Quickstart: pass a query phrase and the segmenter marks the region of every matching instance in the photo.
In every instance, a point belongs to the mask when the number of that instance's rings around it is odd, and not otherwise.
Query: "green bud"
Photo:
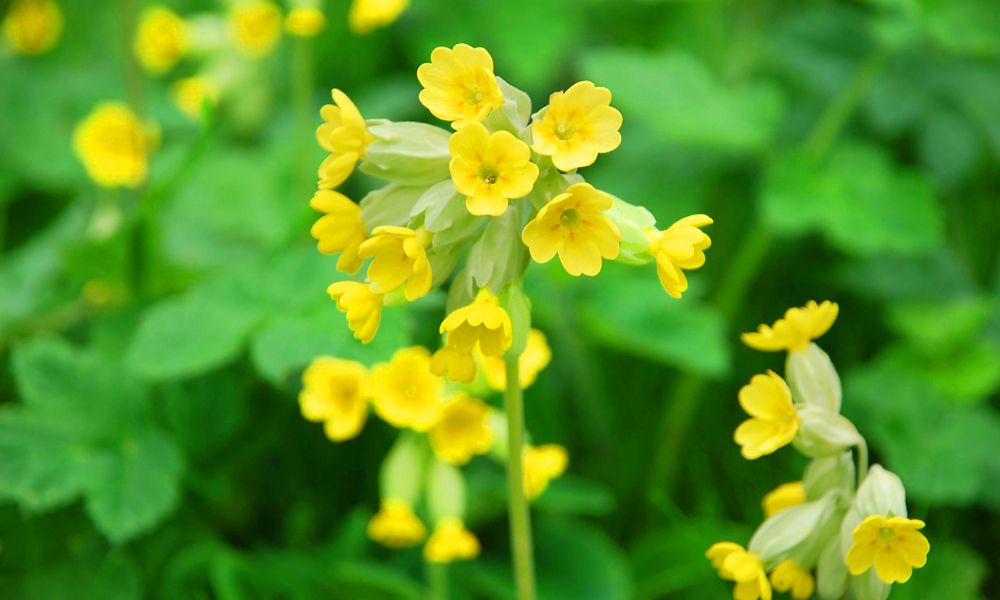
[[[842,395],[840,378],[828,355],[814,343],[810,343],[805,351],[797,352],[789,352],[786,364],[786,379],[791,389],[795,402],[811,406],[816,406],[836,413],[840,412]]]
[[[520,207],[512,206],[504,214],[489,221],[481,237],[472,247],[468,255],[466,267],[478,288],[486,287],[495,292],[501,291],[508,285],[522,276],[528,264],[528,250],[521,240],[521,230],[523,226]]]
[[[510,84],[500,77],[495,77],[504,98],[504,103],[497,109],[493,110],[484,121],[484,125],[492,131],[508,131],[516,136],[521,137],[528,124],[531,114],[531,101],[529,96],[521,90]]]
[[[819,557],[816,568],[816,590],[819,598],[835,600],[842,598],[847,588],[849,573],[844,557],[846,552],[842,551],[840,537],[835,535],[823,549]]]
[[[848,494],[853,493],[855,470],[850,451],[812,460],[806,468],[803,480],[807,500],[816,500],[832,490],[840,490]]]
[[[439,252],[449,251],[459,244],[474,236],[486,221],[487,217],[473,215],[468,212],[464,196],[458,193],[450,179],[431,186],[423,193],[413,207],[410,214],[411,220],[423,216],[423,224],[427,231],[435,233],[431,248]]]
[[[654,216],[644,207],[630,204],[614,196],[612,207],[604,213],[616,224],[622,235],[619,257],[615,260],[628,264],[641,265],[650,262],[654,257],[647,251],[650,243],[645,231],[654,228],[656,221]]]
[[[792,557],[800,564],[807,565],[815,564],[820,548],[827,539],[836,537],[838,518],[838,513],[842,514],[843,510],[838,499],[838,494],[830,493],[819,500],[794,506],[781,511],[764,521],[751,538],[748,547],[751,551],[757,552],[766,564],[775,564]]]
[[[405,431],[400,433],[394,445],[383,461],[380,470],[380,494],[383,499],[396,499],[404,502],[411,506],[415,505],[419,497],[427,456],[427,451],[422,439],[415,433]]]
[[[427,186],[409,186],[393,183],[371,192],[364,197],[360,203],[363,221],[370,233],[375,227],[386,225],[401,226],[408,226],[411,222],[410,216],[416,203],[427,190]]]
[[[838,454],[860,443],[862,439],[854,425],[847,419],[838,413],[832,412],[818,406],[796,405],[800,424],[798,433],[793,441],[794,446],[802,453],[812,458],[818,458]]]
[[[508,312],[513,324],[512,343],[504,358],[517,358],[524,352],[531,328],[531,310],[529,301],[523,292],[520,286],[510,284],[500,296],[501,306]]]
[[[394,122],[382,119],[366,120],[367,130],[377,138],[367,146],[359,169],[366,174],[386,180],[409,185],[428,185],[450,177],[448,166],[450,160],[449,139],[451,134],[443,129],[428,124],[412,122]]]
[[[432,522],[436,522],[443,518],[455,517],[460,519],[464,518],[466,503],[466,492],[464,479],[459,469],[452,465],[439,461],[435,461],[428,470],[427,483],[427,494],[428,508]]]

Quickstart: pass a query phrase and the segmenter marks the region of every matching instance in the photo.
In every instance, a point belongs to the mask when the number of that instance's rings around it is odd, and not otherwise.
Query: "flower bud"
[[[394,182],[412,185],[429,185],[450,178],[448,166],[451,157],[449,149],[449,132],[428,124],[412,122],[394,122],[383,119],[366,120],[367,131],[377,138],[366,147],[360,170],[369,175]]]
[[[810,565],[815,563],[821,549],[830,538],[836,539],[838,516],[844,512],[838,494],[833,493],[825,496],[819,500],[794,506],[781,511],[764,521],[750,540],[748,548],[757,553],[766,564],[778,563],[790,558],[802,565]]]
[[[639,265],[649,263],[654,257],[649,253],[650,239],[645,232],[654,228],[656,222],[655,218],[646,208],[628,203],[614,196],[612,207],[604,213],[615,223],[621,233],[620,252],[617,261],[622,263]]]
[[[832,490],[842,490],[848,494],[852,492],[855,472],[850,451],[839,454],[815,459],[807,466],[803,479],[807,500],[814,500],[820,498]]]
[[[427,480],[427,493],[428,507],[431,521],[436,522],[444,518],[463,518],[465,513],[466,493],[464,479],[458,468],[450,464],[440,461],[436,461],[429,468]]]
[[[800,423],[798,433],[793,441],[794,446],[802,453],[812,458],[818,458],[835,454],[839,454],[862,441],[860,434],[851,422],[841,415],[817,406],[797,405],[797,410]]]
[[[842,550],[840,536],[834,536],[821,551],[816,568],[817,595],[821,598],[839,599],[843,597],[847,587],[849,574]]]
[[[516,136],[521,138],[521,133],[527,128],[531,113],[531,104],[530,97],[523,91],[510,84],[500,77],[495,77],[505,100],[500,107],[492,111],[484,121],[484,125],[492,131],[508,131]]]
[[[521,240],[521,212],[515,208],[506,211],[503,215],[491,219],[479,240],[470,249],[465,267],[478,288],[486,287],[496,292],[503,290],[507,285],[521,277],[528,265],[528,252]]]
[[[399,500],[411,506],[417,502],[423,477],[427,453],[421,443],[421,438],[411,432],[402,432],[381,465],[380,474],[380,493],[382,498]]]
[[[796,403],[819,407],[835,413],[840,413],[842,392],[840,378],[828,355],[813,342],[803,351],[789,352],[786,364],[786,379],[791,389]]]
[[[407,226],[411,220],[410,216],[416,203],[427,190],[427,186],[410,186],[393,183],[368,193],[360,202],[362,214],[362,219],[370,233],[376,227],[387,225],[396,226]]]

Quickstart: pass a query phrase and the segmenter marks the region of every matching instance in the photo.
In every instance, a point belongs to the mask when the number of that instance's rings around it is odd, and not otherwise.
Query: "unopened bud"
[[[803,351],[789,352],[786,364],[786,379],[792,391],[793,398],[796,403],[819,407],[835,413],[840,412],[842,394],[840,378],[828,355],[813,342]]]
[[[832,490],[841,490],[849,495],[853,490],[855,471],[850,451],[839,454],[815,459],[807,466],[803,480],[807,500],[816,500]]]
[[[418,499],[426,461],[427,453],[423,447],[421,438],[414,433],[403,432],[398,437],[393,447],[383,461],[380,471],[380,494],[382,498],[389,498],[401,501],[411,506],[415,505]]]
[[[798,433],[793,441],[794,446],[802,453],[812,458],[818,458],[838,454],[860,443],[862,439],[854,425],[847,419],[839,414],[817,406],[796,405],[800,423]]]
[[[367,131],[376,137],[366,148],[360,170],[366,174],[393,182],[411,185],[429,185],[450,178],[448,166],[450,159],[449,142],[450,134],[445,130],[428,124],[412,122],[395,122],[382,119],[374,119],[366,121]]]
[[[441,461],[436,461],[430,467],[427,480],[427,498],[431,521],[436,522],[444,518],[464,518],[466,498],[466,493],[464,479],[459,469],[452,465]]]
[[[375,227],[386,225],[399,226],[407,226],[411,220],[410,216],[416,203],[427,190],[427,186],[410,186],[393,183],[373,191],[366,195],[360,202],[362,219],[370,233]]]
[[[650,241],[646,232],[655,228],[655,218],[646,208],[628,203],[614,196],[612,207],[604,214],[615,223],[621,233],[621,238],[619,254],[616,260],[628,264],[646,264],[654,258],[648,251]]]

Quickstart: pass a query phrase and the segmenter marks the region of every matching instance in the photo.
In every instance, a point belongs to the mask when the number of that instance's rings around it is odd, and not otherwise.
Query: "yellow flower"
[[[578,183],[569,187],[566,192],[557,196],[547,203],[524,229],[521,240],[527,245],[533,259],[540,263],[549,262],[557,253],[566,272],[573,276],[598,274],[602,266],[602,259],[614,259],[618,256],[621,234],[618,227],[602,212],[612,207],[612,197],[586,183]]]
[[[530,149],[526,144],[507,131],[490,132],[480,123],[474,122],[452,134],[449,145],[452,158],[449,165],[452,181],[459,192],[467,196],[466,207],[471,214],[499,216],[505,212],[509,199],[524,197],[530,193],[539,173],[538,167],[530,161]]]
[[[16,52],[27,55],[40,55],[52,48],[60,37],[63,27],[63,17],[59,6],[51,0],[13,0],[8,9],[3,22],[3,32],[9,44]]]
[[[791,597],[795,600],[806,600],[811,597],[815,589],[815,580],[810,571],[799,566],[794,560],[788,559],[775,566],[771,573],[770,580],[775,591],[782,592],[791,592]]]
[[[699,269],[705,262],[704,250],[710,247],[712,241],[700,228],[712,224],[713,220],[706,215],[700,214],[686,217],[676,222],[664,231],[653,231],[649,233],[650,242],[648,250],[656,259],[658,275],[662,286],[669,295],[675,298],[680,298],[682,293],[688,289],[688,283],[683,270]]]
[[[311,228],[311,236],[318,241],[318,250],[324,254],[341,253],[337,266],[342,272],[355,273],[361,266],[363,261],[358,254],[360,246],[367,238],[359,206],[344,195],[332,190],[318,190],[310,201],[310,206],[323,214]]]
[[[185,55],[187,43],[187,27],[184,20],[168,8],[159,5],[150,7],[143,11],[136,31],[133,48],[139,63],[147,70],[155,74],[165,73],[175,66]]]
[[[706,554],[722,579],[735,582],[733,596],[734,600],[772,600],[772,590],[762,562],[756,553],[746,551],[743,547],[732,542],[719,542],[711,546]]]
[[[320,189],[332,189],[343,183],[352,172],[368,145],[376,138],[367,131],[364,119],[354,103],[341,90],[333,89],[331,93],[334,104],[327,104],[322,107],[320,113],[325,122],[316,129],[317,141],[323,149],[330,153],[320,166],[318,172]]]
[[[302,414],[307,420],[315,422],[324,422],[324,430],[329,439],[336,442],[354,438],[361,430],[367,417],[367,400],[368,394],[367,369],[361,364],[355,361],[343,360],[327,356],[323,356],[314,360],[303,374],[303,389],[298,397]]]
[[[852,575],[859,575],[867,571],[874,565],[876,573],[885,584],[904,583],[909,580],[914,568],[920,568],[925,565],[930,546],[925,536],[919,532],[925,525],[923,521],[901,517],[886,517],[879,515],[871,515],[858,525],[853,532],[853,543],[846,556],[846,561]]]
[[[358,35],[363,35],[371,32],[372,30],[386,26],[394,22],[409,4],[409,0],[353,0],[348,16],[349,26],[352,32]]]
[[[383,500],[380,511],[369,521],[367,529],[369,537],[376,542],[392,548],[403,548],[415,546],[423,540],[426,535],[426,528],[407,503],[392,498]]]
[[[459,350],[450,346],[444,346],[436,351],[432,357],[431,371],[436,374],[444,376],[453,381],[465,383],[471,383],[476,377],[476,362],[471,353]]]
[[[440,119],[452,122],[452,128],[459,129],[470,123],[481,121],[494,109],[502,106],[504,99],[494,74],[492,56],[483,48],[474,48],[466,44],[458,44],[451,49],[439,47],[432,51],[430,63],[425,63],[418,68],[417,76],[423,88],[419,95],[420,102],[433,114]]]
[[[171,86],[172,95],[175,103],[182,112],[192,119],[201,119],[203,107],[206,102],[211,105],[215,105],[219,101],[220,89],[213,82],[202,76],[193,76],[180,79]]]
[[[764,496],[762,503],[762,507],[765,514],[765,518],[769,518],[782,511],[805,502],[805,489],[802,481],[796,481],[782,484]]]
[[[126,105],[116,102],[105,102],[96,107],[93,112],[77,125],[73,138],[74,150],[83,163],[90,177],[100,186],[137,188],[145,181],[147,174],[148,137],[135,113]]]
[[[371,286],[363,283],[348,281],[340,281],[330,285],[327,290],[332,299],[336,301],[338,309],[346,313],[348,324],[356,339],[368,344],[374,337],[380,324],[381,311],[383,304],[383,295],[375,292]]]
[[[538,375],[549,363],[551,359],[551,353],[545,334],[534,328],[529,333],[526,348],[519,358],[519,376],[522,389],[530,387],[535,381]],[[484,372],[488,385],[495,390],[502,391],[506,388],[506,368],[505,361],[500,357],[484,357],[481,352],[477,352],[477,359]]]
[[[561,171],[568,171],[593,164],[598,154],[612,151],[620,145],[621,139],[619,132],[622,122],[622,114],[610,105],[612,93],[606,88],[595,86],[591,81],[580,81],[565,91],[551,94],[548,106],[537,115],[531,126],[533,143],[531,148],[537,153],[551,157],[554,165]]]
[[[444,381],[430,371],[430,354],[424,347],[412,347],[397,350],[389,363],[376,365],[372,370],[371,376],[373,401],[376,412],[388,423],[398,428],[408,427],[421,432],[428,430],[437,422],[444,406],[442,396]]]
[[[287,14],[285,22],[285,27],[289,34],[299,37],[314,37],[326,27],[326,18],[322,11],[315,7],[295,7]]]
[[[230,10],[230,26],[237,48],[246,55],[257,58],[269,53],[280,39],[282,27],[282,17],[280,8],[273,3],[265,0],[247,0],[239,3]]]
[[[475,558],[480,553],[480,544],[477,538],[464,525],[460,519],[452,517],[447,517],[439,520],[432,535],[428,540],[424,548],[424,557],[428,562],[444,563]]]
[[[482,288],[473,302],[450,313],[441,323],[439,332],[447,335],[447,345],[465,353],[470,353],[477,345],[484,355],[493,357],[500,356],[509,348],[512,342],[512,325],[509,315],[499,304],[498,298],[487,288]]]
[[[812,340],[820,337],[828,331],[838,317],[839,305],[826,300],[817,305],[816,301],[809,301],[805,306],[788,309],[783,317],[770,326],[761,324],[756,332],[742,334],[741,339],[748,346],[759,351],[804,351]]]
[[[522,453],[523,467],[523,477],[525,493],[529,500],[533,500],[542,494],[547,488],[551,480],[560,477],[565,471],[568,465],[568,454],[565,448],[556,444],[547,444],[540,446],[525,445]]]
[[[429,432],[430,444],[436,455],[443,461],[458,465],[466,464],[475,455],[484,453],[489,449],[493,439],[492,431],[488,425],[488,419],[491,409],[485,402],[462,393],[458,393],[445,404],[438,421]]]
[[[381,293],[388,293],[405,284],[404,295],[408,301],[413,301],[425,295],[430,291],[432,279],[431,266],[426,253],[426,248],[430,242],[430,235],[423,229],[413,230],[406,227],[388,226],[380,226],[373,229],[371,238],[363,242],[359,247],[358,254],[362,259],[373,258],[367,273],[375,289]]]
[[[751,417],[738,426],[733,437],[741,447],[742,455],[748,459],[753,459],[769,454],[790,443],[798,432],[798,416],[793,404],[790,391],[784,379],[769,369],[766,375],[760,374],[753,376],[750,383],[744,386],[739,393],[739,403]]]

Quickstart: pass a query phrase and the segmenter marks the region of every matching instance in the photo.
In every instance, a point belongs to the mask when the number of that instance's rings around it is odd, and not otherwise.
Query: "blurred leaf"
[[[175,439],[188,453],[196,458],[205,458],[223,450],[234,438],[246,422],[246,383],[232,369],[209,374],[205,376],[164,385],[162,389],[163,398],[158,405]]]
[[[965,265],[960,263],[953,250],[944,250],[925,256],[878,255],[858,258],[843,265],[839,270],[839,279],[854,292],[864,297],[888,303],[934,302],[949,301],[953,298],[975,294],[976,285]]]
[[[984,598],[981,589],[981,584],[989,572],[985,560],[966,545],[949,540],[937,540],[933,534],[927,534],[931,537],[932,553],[925,567],[915,571],[911,580],[904,585],[893,586],[892,600],[921,600],[929,598],[946,598],[950,600],[980,600]]]
[[[569,474],[565,474],[552,482],[546,490],[533,504],[539,511],[567,515],[585,515],[594,516],[607,515],[615,510],[615,499],[610,489],[601,483]]]
[[[137,600],[143,597],[140,572],[136,564],[130,558],[112,553],[102,562],[86,560],[62,563],[33,570],[28,573],[14,586],[5,586],[4,595],[12,600],[29,600],[64,597],[71,590],[74,597],[83,600]]]
[[[1000,53],[1000,16],[995,3],[990,0],[920,0],[924,23],[931,37],[945,49],[956,52],[990,56]]]
[[[538,520],[535,529],[536,554],[539,598],[546,600],[568,600],[588,597],[609,600],[630,598],[632,594],[632,584],[626,559],[621,552],[602,531],[579,522],[552,518]]]
[[[945,303],[920,303],[892,304],[889,308],[889,323],[896,331],[905,336],[926,352],[947,351],[976,337],[991,316],[995,303],[994,298],[982,297],[960,297]]]

